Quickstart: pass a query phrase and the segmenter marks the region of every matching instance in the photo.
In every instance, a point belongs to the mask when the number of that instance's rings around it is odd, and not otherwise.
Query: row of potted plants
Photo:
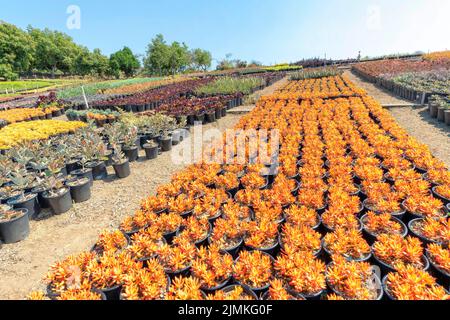
[[[450,95],[446,97],[438,95],[434,95],[432,96],[431,96],[428,102],[428,106],[429,112],[431,117],[436,118],[437,118],[438,121],[443,122],[448,125],[450,125]]]
[[[96,122],[97,126],[100,127],[104,126],[105,124],[114,122],[118,120],[120,116],[120,112],[109,110],[110,109],[104,110],[99,110],[93,109],[89,110],[81,110],[79,111],[71,109],[66,111],[66,115],[69,121],[78,121],[87,122],[91,120]]]
[[[433,157],[428,149],[409,136],[377,102],[364,95],[325,101],[320,99],[298,101],[284,98],[293,95],[304,83],[291,83],[286,86],[284,94],[261,100],[250,114],[243,117],[235,127],[236,136],[233,144],[214,143],[204,150],[204,163],[195,164],[174,175],[171,182],[158,188],[157,194],[144,200],[135,215],[124,220],[119,230],[102,233],[92,252],[56,264],[48,276],[50,298],[78,288],[71,285],[73,265],[77,266],[77,283],[88,283],[90,290],[100,290],[110,299],[287,299],[380,299],[384,296],[393,299],[447,299],[445,275],[438,279],[429,276],[427,265],[435,264],[436,270],[445,271],[448,267],[448,246],[444,237],[449,215],[444,209],[444,200],[435,197],[445,195],[448,175],[445,165]],[[255,139],[241,139],[248,129],[278,129],[280,149],[270,147],[276,137],[256,134]],[[405,221],[412,231],[440,239],[424,250],[425,244],[419,237],[407,237]],[[442,221],[443,227],[416,226],[413,217],[429,222]],[[229,156],[226,165],[210,161],[220,154]],[[332,79],[339,91],[348,85],[341,79]],[[432,196],[431,182],[444,187]],[[379,276],[373,275],[372,264],[382,270]]]

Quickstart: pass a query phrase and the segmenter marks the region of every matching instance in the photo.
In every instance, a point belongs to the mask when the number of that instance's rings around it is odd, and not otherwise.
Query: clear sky
[[[138,54],[144,54],[148,43],[156,34],[161,33],[170,41],[186,42],[189,47],[200,47],[211,51],[215,59],[222,59],[230,52],[234,58],[259,61],[266,64],[295,61],[304,58],[327,55],[332,58],[356,57],[360,49],[363,56],[373,56],[391,53],[450,49],[450,0],[231,0],[130,0],[126,1],[108,0],[43,0],[23,1],[0,0],[0,19],[23,28],[30,24],[35,27],[56,29],[68,33],[77,42],[91,49],[100,48],[107,55],[127,45]],[[70,15],[66,12],[69,5],[77,5],[81,11],[81,29],[68,29],[67,22]]]

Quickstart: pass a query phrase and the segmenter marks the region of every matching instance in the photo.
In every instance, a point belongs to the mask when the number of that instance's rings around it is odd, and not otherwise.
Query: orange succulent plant
[[[269,284],[273,277],[273,265],[271,257],[267,254],[265,254],[260,251],[242,251],[235,263],[233,267],[233,275],[236,280],[242,284],[246,285],[252,288],[260,288],[264,287]]]
[[[191,277],[187,278],[182,277],[178,277],[173,280],[168,293],[167,300],[174,300],[204,300],[204,296],[201,290],[201,284],[199,280]]]
[[[275,268],[280,278],[296,293],[304,295],[313,295],[320,292],[326,288],[325,273],[326,266],[322,261],[315,259],[312,253],[308,252],[297,252],[289,255],[283,254],[276,259]]]
[[[128,246],[128,240],[122,232],[118,230],[112,231],[108,231],[106,230],[101,233],[97,242],[94,248],[95,252],[100,255],[106,253],[116,253],[124,249]]]
[[[442,245],[434,244],[430,244],[427,248],[427,252],[431,262],[441,270],[448,274],[450,274],[450,249],[447,247],[443,247]]]
[[[381,235],[374,244],[373,249],[374,255],[381,261],[397,270],[400,265],[410,265],[419,268],[424,268],[423,256],[424,252],[420,239],[408,236],[405,240],[401,235]]]
[[[199,280],[203,288],[213,288],[218,286],[228,280],[232,275],[232,269],[234,262],[230,254],[224,254],[220,252],[220,248],[216,245],[211,245],[209,248],[203,247],[199,249],[197,257],[192,264],[192,275]]]
[[[196,255],[196,249],[195,245],[184,239],[181,239],[171,246],[166,244],[160,247],[157,252],[159,262],[163,265],[166,271],[173,272],[177,272],[182,270],[191,266],[192,260]]]
[[[124,282],[122,290],[122,298],[125,300],[162,300],[166,298],[169,283],[168,278],[165,273],[164,268],[156,259],[152,259],[147,262],[147,268],[131,270],[124,278]]]
[[[422,219],[412,221],[410,225],[412,231],[421,236],[432,241],[448,245],[450,242],[450,225],[447,218],[436,219],[430,218]]]
[[[388,274],[386,282],[386,290],[392,297],[398,300],[448,300],[450,298],[445,289],[437,284],[435,279],[428,273],[411,265],[399,265],[397,272]]]
[[[332,233],[328,233],[324,238],[324,245],[330,254],[335,255],[340,255],[353,260],[360,260],[368,258],[371,252],[371,248],[364,239],[360,231],[354,229],[348,230],[342,229],[338,229]]]
[[[404,230],[401,224],[395,220],[394,220],[392,215],[387,213],[383,214],[376,214],[372,212],[369,212],[362,221],[363,224],[367,231],[371,233],[376,236],[379,236],[383,234],[401,234]]]
[[[333,262],[328,267],[326,273],[327,281],[334,290],[346,300],[376,300],[378,297],[380,288],[376,288],[376,283],[374,283],[373,272],[371,265],[369,263],[350,261],[341,256],[333,256]]]

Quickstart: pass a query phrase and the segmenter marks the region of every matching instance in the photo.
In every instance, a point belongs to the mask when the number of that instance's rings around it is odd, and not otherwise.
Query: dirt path
[[[23,299],[31,291],[44,289],[42,279],[51,264],[71,254],[75,254],[90,249],[97,239],[99,233],[104,229],[117,228],[124,217],[132,214],[138,209],[140,201],[148,195],[155,194],[157,186],[169,182],[172,175],[184,167],[173,163],[170,152],[161,155],[154,161],[139,161],[131,165],[131,176],[123,180],[111,180],[95,182],[92,192],[92,198],[87,202],[77,205],[69,212],[60,216],[52,216],[45,220],[31,223],[31,234],[25,241],[12,245],[4,245],[0,250],[0,299]],[[204,126],[204,130],[214,128],[223,132],[236,124],[242,115],[231,114],[215,123]],[[285,83],[281,81],[264,90],[264,94],[269,94]],[[176,146],[172,152],[178,152],[192,142],[185,140],[182,144]],[[109,172],[112,177],[113,173],[110,167]]]
[[[409,132],[409,134],[424,144],[428,145],[434,155],[438,158],[446,163],[450,169],[450,127],[430,117],[426,107],[419,107],[405,106],[403,107],[389,108],[390,113],[394,116],[399,124]],[[411,103],[377,87],[371,83],[364,80],[347,70],[344,74],[357,85],[365,90],[373,97],[383,105],[411,105]]]
[[[398,123],[409,132],[409,134],[419,141],[428,145],[433,154],[439,159],[445,162],[450,169],[450,127],[429,116],[427,107],[402,107],[400,108],[393,108],[388,111],[395,117]]]

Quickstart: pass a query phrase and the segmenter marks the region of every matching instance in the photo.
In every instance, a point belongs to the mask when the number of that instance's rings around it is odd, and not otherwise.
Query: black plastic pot
[[[80,203],[88,201],[91,197],[91,187],[89,182],[87,179],[84,183],[78,184],[79,180],[74,180],[76,181],[69,181],[69,182],[65,184],[70,187],[70,193],[72,198],[75,203]]]
[[[94,181],[95,180],[102,180],[106,178],[108,174],[107,175],[107,170],[105,162],[101,161],[97,161],[99,162],[95,162],[87,164],[86,167],[92,169],[92,173]]]
[[[216,120],[218,120],[222,118],[222,109],[216,109],[215,112],[215,116]]]
[[[235,260],[239,255],[239,253],[243,245],[244,241],[243,238],[237,245],[229,249],[223,249],[220,251],[230,254]],[[211,243],[210,239],[209,238],[208,242]]]
[[[176,231],[167,233],[163,235],[164,238],[168,244],[172,244],[173,240],[176,236],[178,232],[178,228]]]
[[[113,167],[116,175],[119,179],[123,179],[128,177],[131,173],[129,160],[121,164],[113,164]]]
[[[172,137],[168,138],[165,138],[161,139],[161,147],[163,152],[167,152],[172,150]]]
[[[114,287],[105,289],[98,289],[106,296],[106,300],[111,301],[119,301],[120,299],[120,294],[122,289],[122,285],[119,285]]]
[[[71,173],[72,172],[81,169],[81,165],[80,165],[78,160],[74,160],[72,161],[67,163],[66,166],[67,172]]]
[[[196,115],[195,117],[195,121],[198,122],[202,123],[202,125],[205,121],[205,114],[199,114],[201,115]]]
[[[30,199],[25,200],[25,201],[17,199],[19,198],[17,197],[7,200],[7,204],[17,210],[22,209],[26,209],[28,214],[29,220],[33,220],[37,217],[41,210],[41,208],[37,200],[37,194],[33,194]]]
[[[191,272],[191,265],[189,265],[189,266],[181,270],[176,271],[172,271],[167,269],[165,271],[171,280],[173,280],[178,277],[189,277]]]
[[[36,187],[31,190],[31,192],[37,194],[37,199],[38,203],[41,208],[41,209],[45,209],[49,208],[49,206],[48,202],[43,196],[43,195],[47,190],[43,187]]]
[[[171,137],[172,135],[172,145],[178,145],[180,143],[181,139],[181,132],[179,130],[175,130],[174,132],[173,130]]]
[[[158,151],[158,146],[156,146],[144,145],[143,147],[145,151],[146,155],[146,159],[149,160],[157,159],[159,150]]]
[[[18,209],[17,211],[22,213],[22,215],[10,221],[0,222],[0,238],[4,244],[11,244],[19,242],[27,238],[29,234],[30,230],[29,225],[29,217],[27,209]]]
[[[93,187],[93,181],[94,181],[92,169],[88,168],[84,168],[86,169],[81,169],[70,172],[71,175],[74,176],[81,178],[84,177],[89,179],[91,187],[92,185]]]
[[[216,121],[216,117],[215,112],[211,113],[207,113],[206,116],[206,122],[208,123],[212,123]]]
[[[55,197],[51,197],[48,193],[48,192],[43,194],[43,197],[47,200],[52,211],[55,215],[57,215],[62,214],[67,212],[72,208],[73,204],[72,205],[72,200],[69,187],[64,193],[60,195]]]
[[[124,146],[123,151],[128,159],[129,159],[129,162],[135,162],[139,157],[139,151],[138,147],[133,147],[131,148],[125,147]]]

